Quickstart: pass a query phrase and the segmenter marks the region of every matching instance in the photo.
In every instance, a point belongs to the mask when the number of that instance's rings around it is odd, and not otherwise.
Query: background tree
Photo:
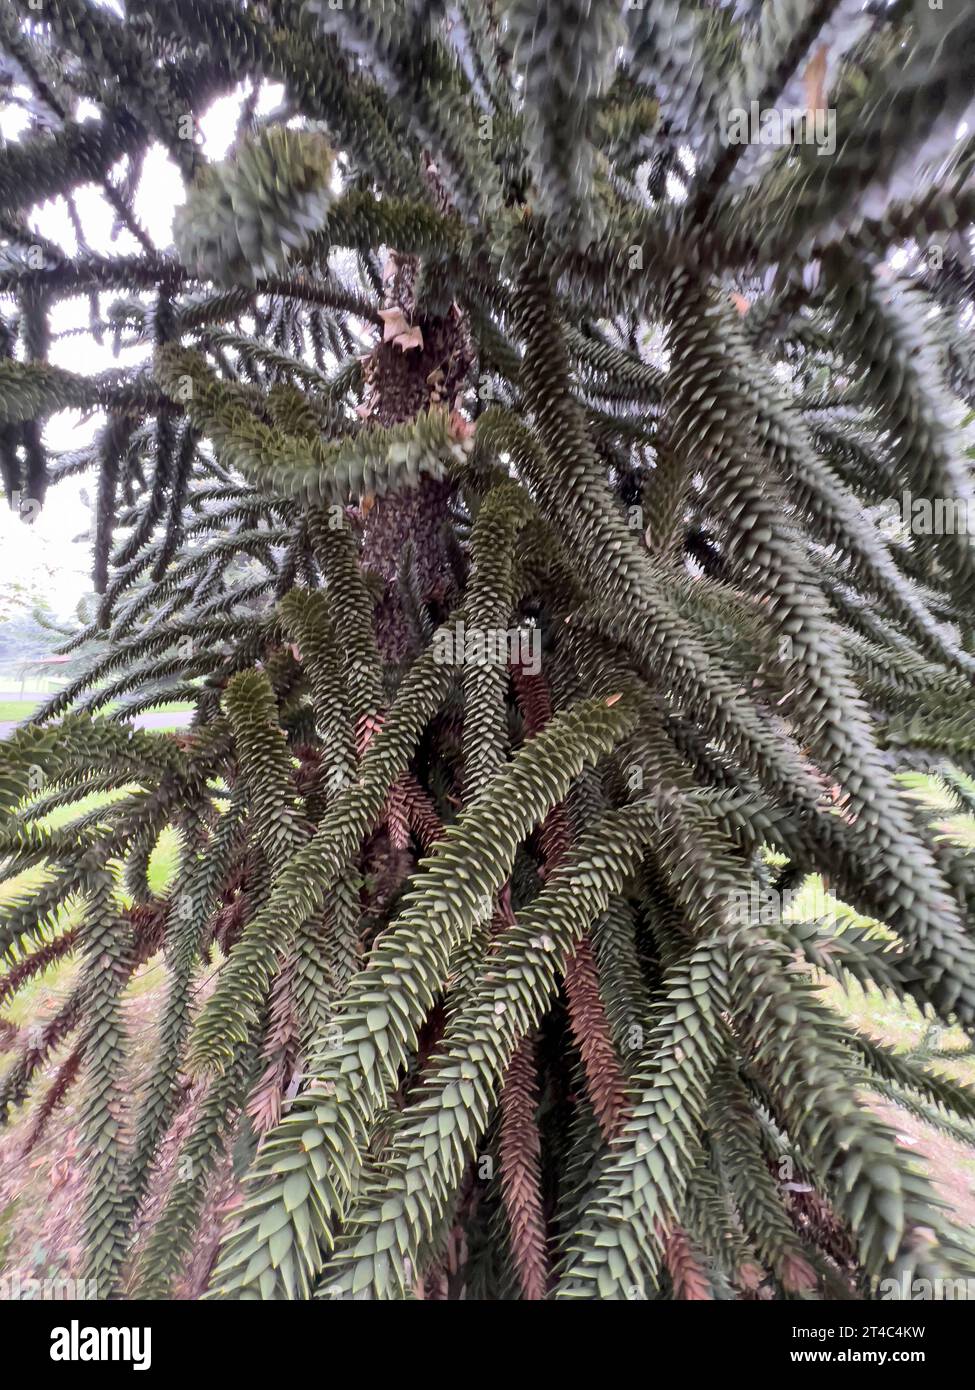
[[[254,1297],[727,1297],[844,1292],[878,1277],[950,1277],[972,1271],[972,1240],[951,1226],[918,1165],[862,1099],[880,1081],[945,1116],[975,1117],[975,1095],[845,1028],[810,984],[807,966],[911,998],[945,1022],[975,1022],[971,862],[914,815],[893,780],[894,757],[922,768],[972,760],[972,544],[966,530],[921,537],[883,523],[888,498],[974,499],[958,401],[975,402],[969,338],[974,142],[956,137],[975,69],[975,11],[793,0],[757,6],[592,0],[326,3],[138,0],[119,14],[81,0],[2,3],[7,92],[31,113],[28,133],[0,151],[4,296],[0,458],[8,491],[39,500],[57,478],[97,469],[94,581],[101,598],[90,665],[0,749],[1,838],[9,872],[45,861],[44,886],[3,905],[7,995],[55,958],[81,956],[75,992],[3,1080],[4,1105],[21,1103],[57,1046],[74,1047],[42,1104],[49,1112],[80,1073],[89,1189],[86,1273],[103,1291],[166,1296],[187,1260],[215,1172],[231,1145],[249,1173],[211,1281],[215,1293]],[[140,250],[63,253],[29,228],[26,211],[88,183],[100,187]],[[92,330],[144,351],[139,367],[93,376],[50,365],[52,309],[79,293],[91,297]],[[169,982],[151,1074],[129,1085],[120,998],[135,967],[161,950]],[[752,105],[833,113],[836,147],[728,144],[729,121]],[[187,181],[170,251],[157,251],[132,210],[143,159],[159,142]],[[817,870],[868,922],[795,921],[755,904]],[[145,1232],[153,1170],[190,1074],[204,1085],[174,1180]],[[238,88],[241,129],[228,159],[207,163],[195,137],[197,115]],[[93,447],[49,457],[41,423],[69,405],[103,411]],[[175,736],[132,732],[125,716],[174,697],[194,701],[193,726]],[[165,826],[178,832],[179,866],[163,896],[149,890],[147,860]],[[41,817],[108,788],[125,794],[52,830]],[[273,118],[256,116],[262,80],[285,89]],[[58,907],[82,899],[81,926],[63,931]],[[200,1000],[202,968],[217,959],[214,988]],[[499,633],[512,660],[484,659]]]

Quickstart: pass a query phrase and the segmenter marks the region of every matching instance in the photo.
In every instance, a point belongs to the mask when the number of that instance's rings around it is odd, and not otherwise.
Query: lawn
[[[37,706],[35,701],[21,700],[11,701],[0,701],[0,722],[10,722],[23,720],[31,714]]]
[[[55,963],[32,981],[4,1006],[3,1017],[20,1027],[36,1017],[39,1003],[64,993],[74,974],[75,962],[69,960]],[[178,837],[173,827],[165,827],[150,857],[147,878],[154,894],[163,894],[175,874],[178,851]],[[38,823],[53,830],[101,806],[108,806],[136,789],[132,787],[109,793],[95,793],[68,807],[57,809]],[[0,904],[44,883],[47,874],[46,867],[38,865],[0,882]],[[79,904],[69,904],[61,909],[58,919],[62,930],[75,925],[78,919]],[[117,894],[120,905],[129,906],[131,901],[120,884]],[[131,989],[139,984],[146,971],[146,966],[133,979]],[[8,1061],[10,1056],[0,1049],[0,1066]],[[155,973],[161,975],[161,966]]]
[[[18,722],[27,718],[38,708],[38,702],[33,700],[0,700],[0,722]],[[171,701],[156,705],[146,712],[163,713],[189,712],[193,707],[188,703]],[[117,703],[110,703],[99,713],[109,713],[118,708]]]

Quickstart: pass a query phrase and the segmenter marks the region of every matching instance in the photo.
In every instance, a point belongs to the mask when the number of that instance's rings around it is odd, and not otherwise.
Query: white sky
[[[83,490],[93,499],[96,491],[94,475],[70,478],[50,489],[40,514],[28,524],[4,505],[0,505],[0,591],[15,581],[31,581],[60,617],[74,612],[80,599],[91,592],[91,554],[88,542],[74,540],[90,526],[90,515],[80,496]],[[86,375],[132,365],[146,357],[145,349],[124,350],[115,358],[110,333],[100,347],[87,331],[90,309],[86,295],[55,304],[51,317],[52,336],[75,327],[86,331],[51,343],[50,361],[57,365]],[[150,149],[134,202],[137,217],[159,250],[172,246],[172,214],[186,197],[181,173],[160,145]],[[93,251],[108,254],[139,254],[141,247],[127,230],[121,230],[113,242],[111,234],[116,215],[99,188],[91,183],[76,190],[75,203],[87,243]],[[237,114],[247,86],[215,101],[200,121],[203,151],[210,160],[225,156],[235,133]],[[43,433],[44,443],[53,450],[78,449],[91,442],[105,417],[99,411],[85,418],[73,409],[49,417]],[[38,206],[28,218],[31,228],[72,255],[78,250],[65,199],[58,198]],[[17,141],[27,125],[27,114],[17,106],[0,107],[0,132],[6,141]],[[284,89],[278,84],[264,84],[258,106],[259,114],[266,114],[279,106]],[[125,296],[123,291],[109,291],[100,296],[102,315],[113,300]],[[94,106],[80,105],[79,118],[95,113]]]
[[[28,525],[6,506],[0,505],[0,593],[15,580],[32,583],[60,618],[76,611],[79,601],[90,592],[91,555],[88,540],[75,539],[87,530],[91,518],[80,494],[95,498],[95,474],[69,479],[50,489],[42,512]],[[88,332],[89,300],[81,296],[56,304],[51,319],[53,335],[75,327],[85,331],[52,343],[50,359],[54,364],[86,374],[132,365],[147,356],[145,348],[124,350],[115,358],[110,333],[99,346]],[[175,210],[186,198],[182,175],[160,145],[154,145],[147,156],[134,204],[138,218],[159,250],[172,246],[172,219]],[[88,246],[97,253],[139,254],[139,244],[125,228],[112,240],[115,214],[99,188],[90,184],[76,190],[75,203]],[[203,151],[210,160],[224,157],[233,139],[239,107],[249,84],[242,84],[236,91],[214,101],[199,123]],[[76,409],[49,417],[42,437],[51,450],[76,449],[90,443],[105,417],[99,412],[84,418]],[[78,250],[65,199],[55,199],[38,206],[29,218],[30,226],[72,255]],[[19,106],[0,106],[0,133],[6,141],[17,141],[27,125],[27,115]],[[282,85],[264,83],[257,108],[262,116],[278,107],[284,94]],[[890,264],[898,270],[912,258],[906,249],[895,252]],[[100,295],[101,312],[124,292],[110,291]],[[78,118],[97,115],[93,104],[80,103]],[[685,196],[676,180],[672,196]],[[959,139],[968,131],[963,122],[957,133]]]

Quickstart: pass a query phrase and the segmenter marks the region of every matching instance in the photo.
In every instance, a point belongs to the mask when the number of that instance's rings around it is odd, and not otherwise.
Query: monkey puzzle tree
[[[102,1292],[166,1297],[180,1276],[231,1150],[245,1174],[209,1287],[225,1297],[669,1298],[836,1295],[883,1278],[971,1273],[975,1252],[864,1096],[880,1091],[958,1134],[975,1118],[975,1094],[849,1028],[822,1000],[821,978],[861,981],[968,1029],[975,1020],[972,863],[903,792],[896,767],[931,770],[970,805],[973,549],[965,527],[925,536],[889,513],[889,499],[974,501],[961,412],[975,397],[971,324],[975,141],[957,136],[975,68],[975,11],[811,0],[735,5],[714,0],[461,0],[454,6],[410,0],[131,0],[120,13],[82,0],[2,3],[5,97],[29,113],[26,131],[0,151],[2,337],[0,455],[8,494],[42,501],[49,481],[96,471],[95,619],[73,646],[91,653],[85,670],[0,747],[5,873],[44,864],[44,878],[2,900],[3,999],[55,960],[79,958],[67,1001],[15,1057],[1,1090],[11,1113],[56,1068],[34,1103],[40,1125],[78,1079],[88,1180],[86,1270]],[[119,243],[66,254],[27,222],[32,208],[92,184],[117,214]],[[92,333],[114,335],[138,365],[99,375],[52,365],[57,305],[89,296]],[[161,951],[167,979],[150,1074],[132,1075],[121,998],[136,967]],[[145,157],[161,144],[187,183],[169,249],[157,250],[132,209]],[[223,161],[202,157],[195,121],[218,96],[238,92],[238,137]],[[66,455],[45,447],[44,419],[70,406],[103,412],[95,445]],[[768,908],[815,872],[849,908],[834,915]],[[192,725],[176,734],[135,732],[127,719],[170,698],[193,702]],[[745,112],[799,115],[786,146],[733,142]],[[194,1089],[177,1178],[149,1203],[189,1078]],[[154,895],[146,866],[166,826],[179,837],[173,881]],[[281,106],[261,116],[263,83],[281,84]]]

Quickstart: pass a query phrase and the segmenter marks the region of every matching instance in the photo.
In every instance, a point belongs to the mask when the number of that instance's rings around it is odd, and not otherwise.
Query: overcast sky
[[[72,613],[83,595],[91,592],[91,554],[88,542],[73,540],[89,526],[89,514],[79,495],[95,493],[94,477],[69,479],[50,490],[41,513],[29,524],[0,504],[0,590],[15,580],[30,580],[61,617]],[[81,296],[59,302],[53,310],[50,360],[56,365],[87,374],[132,365],[146,358],[146,349],[124,350],[115,358],[110,335],[99,346],[87,330],[90,313],[88,298]],[[171,247],[173,211],[184,201],[185,189],[179,170],[158,144],[149,152],[134,203],[138,218],[159,250]],[[109,254],[138,254],[142,248],[124,228],[112,242],[114,212],[97,186],[87,185],[77,191],[75,202],[87,243],[93,251]],[[199,123],[207,158],[221,159],[230,147],[245,86],[215,102]],[[104,417],[100,412],[83,419],[81,412],[71,409],[48,418],[43,438],[50,449],[77,449],[91,442]],[[33,228],[73,256],[78,248],[64,198],[41,204],[28,221]],[[18,139],[27,124],[27,114],[17,106],[0,107],[0,132],[7,141]],[[279,105],[284,88],[265,83],[258,107],[264,115]],[[122,297],[120,290],[101,295],[102,313],[113,299]],[[77,327],[86,331],[60,340],[57,335]],[[87,114],[83,103],[78,116]]]
[[[93,476],[72,478],[49,490],[42,512],[29,524],[0,504],[0,593],[13,580],[30,581],[60,617],[75,612],[80,599],[90,592],[91,551],[87,541],[75,539],[89,527],[90,515],[81,498],[82,490],[93,496],[96,484]],[[124,350],[115,358],[110,334],[100,346],[87,331],[90,311],[88,298],[83,296],[59,302],[53,309],[50,360],[57,365],[87,374],[135,364],[148,358],[146,348]],[[172,246],[172,220],[175,209],[185,200],[185,190],[180,172],[160,145],[149,152],[134,203],[140,221],[159,250]],[[88,246],[97,253],[139,254],[139,243],[124,229],[112,240],[115,215],[101,191],[91,184],[76,190],[75,203]],[[212,160],[224,157],[233,139],[240,105],[247,87],[245,83],[234,92],[214,102],[199,122],[205,155]],[[77,449],[90,442],[105,418],[100,412],[86,418],[77,410],[58,412],[45,423],[44,441],[52,450]],[[29,219],[32,228],[73,255],[78,248],[64,198],[43,203]],[[27,124],[27,114],[19,107],[0,104],[0,132],[6,141],[19,139]],[[278,107],[284,94],[281,85],[264,83],[257,109],[263,116]],[[102,313],[122,292],[110,291],[100,296]],[[909,259],[903,250],[890,257],[892,268],[899,268]],[[93,104],[80,103],[78,118],[98,114]],[[61,339],[56,335],[74,329],[84,331]],[[676,179],[670,196],[683,196]],[[963,122],[957,133],[959,138],[968,131]]]

